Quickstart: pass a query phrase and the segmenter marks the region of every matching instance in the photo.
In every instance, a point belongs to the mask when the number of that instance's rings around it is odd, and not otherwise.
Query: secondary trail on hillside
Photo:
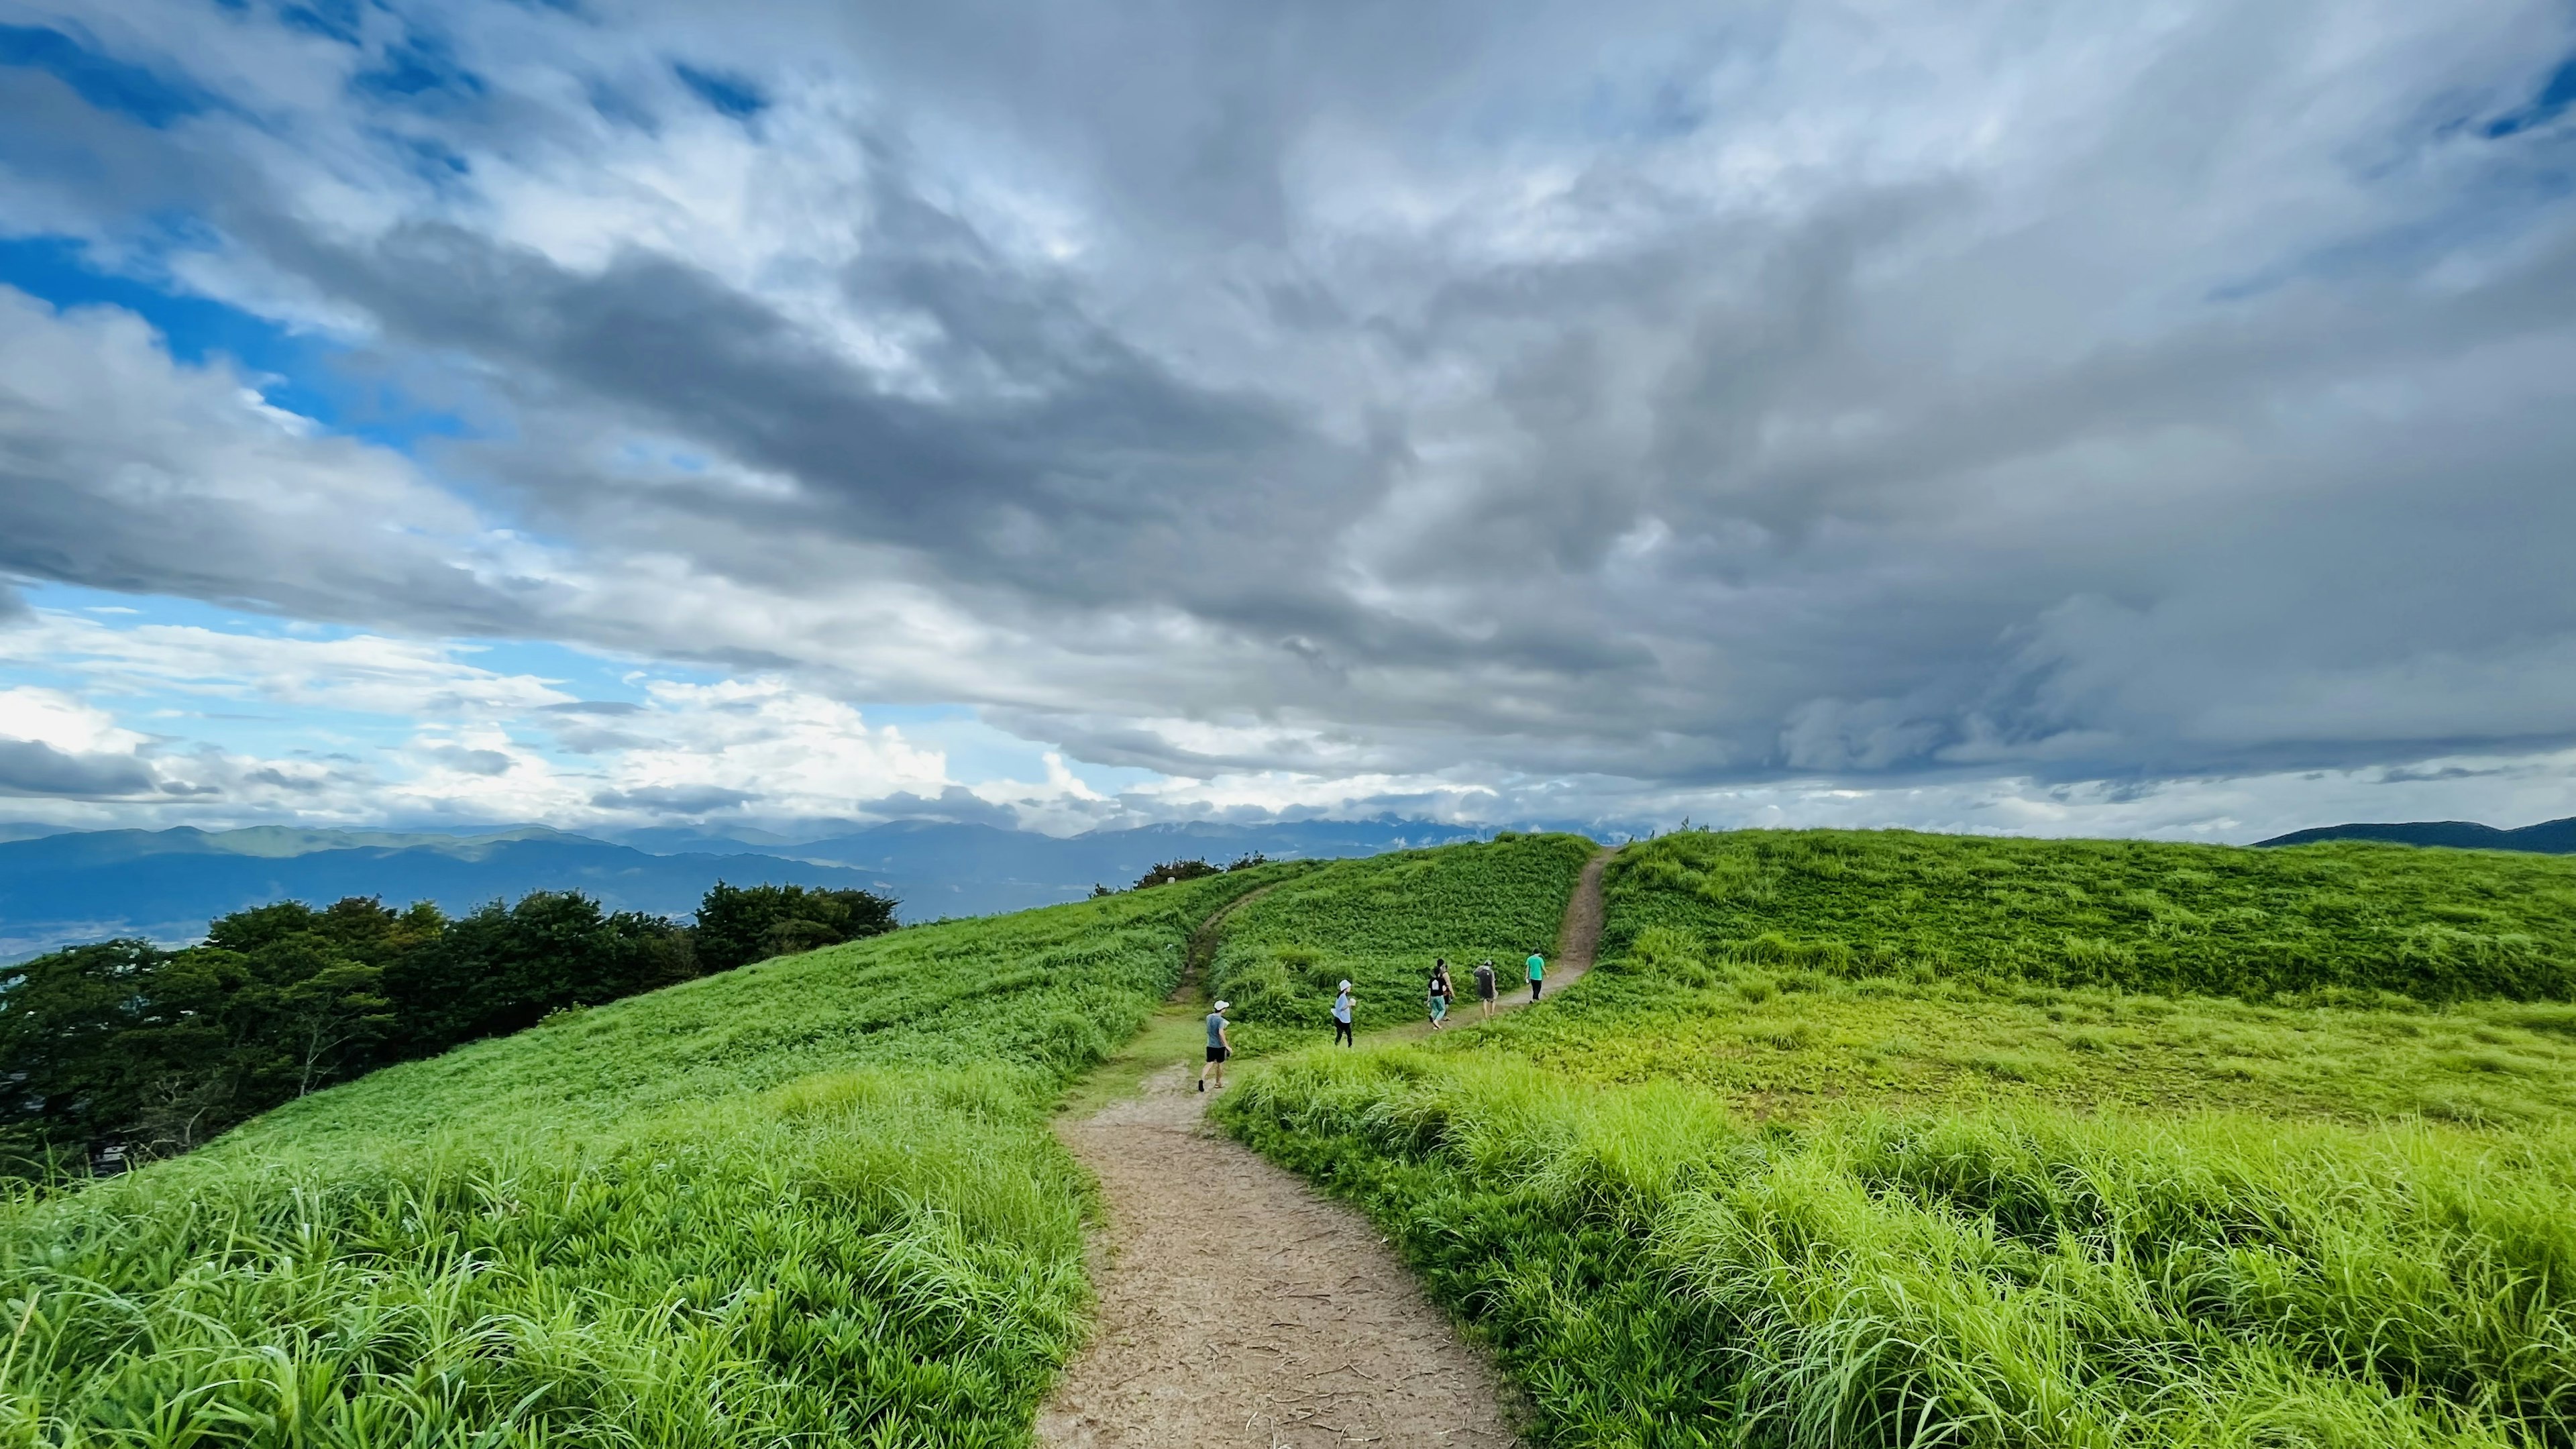
[[[1206,1126],[1193,1068],[1176,1064],[1144,1081],[1142,1094],[1057,1126],[1061,1138],[1098,1177],[1107,1197],[1109,1228],[1105,1257],[1094,1265],[1100,1292],[1095,1338],[1070,1368],[1037,1423],[1039,1442],[1064,1449],[1190,1449],[1194,1446],[1504,1446],[1514,1442],[1503,1388],[1483,1353],[1466,1345],[1367,1220]],[[1547,986],[1558,989],[1588,970],[1600,933],[1604,850],[1588,862],[1566,911]],[[1246,895],[1210,919],[1192,939],[1183,994],[1214,949],[1225,916],[1253,898]]]
[[[1617,853],[1616,847],[1598,850],[1585,864],[1562,921],[1558,941],[1558,959],[1548,966],[1545,986],[1550,993],[1569,985],[1587,973],[1592,966],[1604,922],[1603,880],[1607,865]]]

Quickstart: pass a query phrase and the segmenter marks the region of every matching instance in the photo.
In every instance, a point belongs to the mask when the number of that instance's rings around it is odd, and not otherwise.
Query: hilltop
[[[2257,842],[2261,847],[2290,846],[2341,840],[2362,840],[2445,848],[2507,850],[2559,854],[2576,853],[2576,816],[2505,830],[2473,822],[2352,823],[2304,829]]]
[[[1610,865],[1600,961],[1563,999],[1468,1032],[1365,1052],[1304,1051],[1282,1059],[1217,1109],[1240,1138],[1367,1212],[1444,1303],[1481,1335],[1534,1406],[1529,1442],[1551,1445],[2473,1445],[2504,1449],[2567,1443],[2576,1431],[2576,1232],[2564,1211],[2576,1181],[2576,861],[2339,843],[2289,850],[1806,831],[1681,834],[1627,847]]]

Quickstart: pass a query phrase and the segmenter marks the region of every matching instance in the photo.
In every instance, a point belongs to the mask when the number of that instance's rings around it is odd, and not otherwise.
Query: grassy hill
[[[1530,1394],[1537,1443],[1570,1444],[2576,1445],[2576,1128],[2575,861],[2344,844],[2274,851],[1817,832],[1676,836],[1629,848],[1612,864],[1601,964],[1560,1000],[1427,1043],[1311,1052],[1334,980],[1360,982],[1363,1029],[1415,1021],[1428,957],[1507,960],[1551,940],[1590,843],[1545,835],[1329,864],[1282,864],[1014,916],[927,927],[744,968],[384,1072],[271,1112],[188,1159],[0,1205],[0,1443],[83,1445],[1015,1445],[1083,1326],[1085,1180],[1047,1128],[1068,1087],[1156,1018],[1195,1059],[1195,1015],[1157,1010],[1208,918],[1238,899],[1206,970],[1261,1053],[1219,1115],[1257,1147],[1363,1205]]]
[[[1219,1114],[1240,1136],[1368,1209],[1532,1396],[1543,1444],[2576,1444],[2576,1150],[2575,861],[2345,844],[2278,850],[1802,832],[1680,835],[1628,848],[1611,867],[1602,964],[1558,1003],[1422,1046],[1289,1056],[1249,1077]]]
[[[923,928],[743,968],[370,1076],[270,1113],[194,1155],[72,1192],[24,1194],[0,1210],[0,1301],[13,1321],[0,1361],[0,1441],[11,1444],[470,1445],[1016,1444],[1082,1322],[1084,1181],[1044,1126],[1061,1086],[1130,1034],[1178,979],[1191,930],[1232,896],[1303,870],[1286,864],[1008,917]]]
[[[1340,979],[1354,982],[1356,1028],[1362,1032],[1425,1019],[1427,971],[1437,957],[1449,960],[1462,999],[1472,1015],[1471,967],[1480,959],[1495,959],[1507,991],[1520,975],[1519,961],[1533,950],[1552,953],[1566,903],[1595,844],[1577,835],[1537,834],[1339,862],[1271,889],[1231,914],[1211,972],[1211,990],[1235,1003],[1238,1047],[1251,1055],[1330,1034],[1327,1012]]]

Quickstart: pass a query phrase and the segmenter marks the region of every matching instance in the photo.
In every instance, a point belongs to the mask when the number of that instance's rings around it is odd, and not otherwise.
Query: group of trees
[[[605,1002],[756,960],[893,930],[896,901],[866,891],[716,884],[703,899],[694,925],[640,912],[610,912],[579,892],[539,892],[451,919],[427,902],[399,911],[370,898],[349,898],[323,909],[286,901],[217,918],[201,944],[169,951],[132,938],[73,947],[0,970],[0,1154],[19,1170],[106,1153],[131,1159],[187,1151],[237,1122],[293,1098],[384,1065],[528,1027],[555,1011]]]
[[[1191,880],[1228,872],[1244,870],[1267,863],[1266,856],[1255,852],[1241,856],[1228,866],[1220,868],[1203,859],[1188,859],[1154,864],[1135,884],[1134,889],[1143,889],[1167,883]],[[1104,885],[1094,885],[1093,898],[1111,895],[1116,893]]]

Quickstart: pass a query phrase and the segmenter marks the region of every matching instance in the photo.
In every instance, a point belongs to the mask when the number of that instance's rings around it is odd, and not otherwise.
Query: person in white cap
[[[1339,984],[1339,990],[1331,1010],[1335,1034],[1335,1045],[1353,1046],[1353,1009],[1355,999],[1352,994],[1352,983],[1345,978]]]
[[[1213,1008],[1206,1019],[1207,1041],[1207,1055],[1198,1084],[1198,1091],[1205,1092],[1209,1089],[1210,1073],[1214,1074],[1216,1089],[1223,1090],[1223,1065],[1230,1055],[1229,1025],[1223,1014],[1230,1006],[1230,1002],[1220,999],[1213,1003]]]

